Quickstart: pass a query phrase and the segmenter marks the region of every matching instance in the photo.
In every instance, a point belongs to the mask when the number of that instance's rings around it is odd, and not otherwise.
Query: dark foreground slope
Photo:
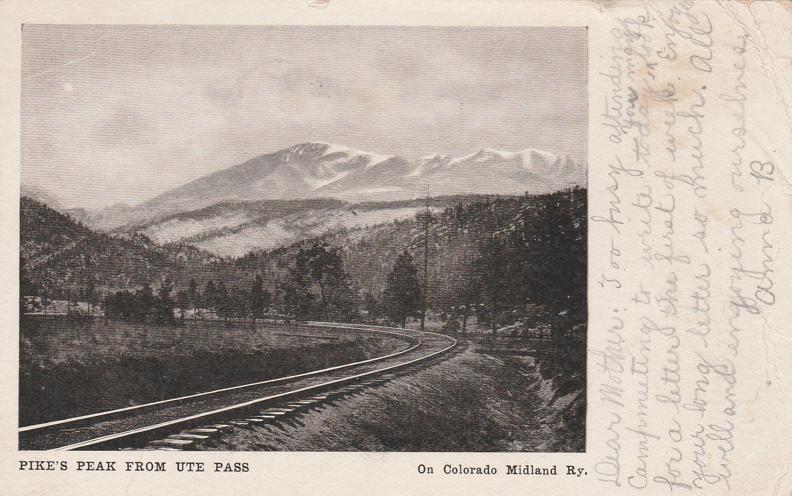
[[[585,399],[581,388],[563,390],[556,379],[545,378],[530,358],[493,356],[479,352],[476,346],[471,346],[467,351],[420,372],[394,380],[386,385],[307,413],[293,422],[245,430],[237,430],[220,438],[204,448],[212,450],[362,451],[519,452],[579,452],[584,451]]]

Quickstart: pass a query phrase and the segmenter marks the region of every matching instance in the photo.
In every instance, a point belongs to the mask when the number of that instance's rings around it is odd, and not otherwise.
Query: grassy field
[[[20,426],[159,400],[206,390],[268,379],[364,359],[405,348],[409,344],[395,337],[289,325],[257,324],[225,324],[221,322],[186,322],[182,325],[129,324],[98,319],[83,322],[63,317],[36,317],[23,320],[20,333]]]
[[[237,430],[223,436],[206,448],[213,450],[374,451],[449,451],[580,452],[584,450],[585,414],[584,382],[578,376],[577,387],[563,387],[556,378],[545,377],[532,357],[526,356],[492,355],[490,350],[481,350],[477,344],[472,344],[465,352],[414,374],[397,379],[380,388],[368,390],[365,394],[344,399],[335,404],[309,413],[279,427],[268,426],[251,430]]]

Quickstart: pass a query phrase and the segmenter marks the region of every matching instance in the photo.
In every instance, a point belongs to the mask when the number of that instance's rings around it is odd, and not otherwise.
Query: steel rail
[[[357,379],[400,369],[430,359],[454,348],[458,344],[455,338],[439,333],[381,326],[312,321],[305,324],[310,326],[383,333],[418,340],[417,344],[404,350],[387,355],[295,375],[226,388],[130,407],[56,421],[20,428],[20,434],[26,434],[93,419],[109,418],[124,413],[132,413],[136,410],[146,409],[169,403],[256,386],[280,383],[382,361],[408,353],[421,347],[424,343],[418,336],[405,334],[404,331],[438,336],[450,340],[449,346],[424,356],[402,363],[359,374],[352,375],[329,381],[267,396],[214,410],[107,435],[51,449],[53,451],[83,449],[142,434],[181,424],[187,423],[274,400],[351,381]]]

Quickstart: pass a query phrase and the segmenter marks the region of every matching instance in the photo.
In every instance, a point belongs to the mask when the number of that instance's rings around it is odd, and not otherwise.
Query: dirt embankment
[[[22,328],[20,348],[20,425],[26,425],[170,398],[178,396],[299,373],[383,355],[410,346],[403,340],[381,335],[347,333],[290,326],[260,326],[256,328],[209,323],[184,326],[159,326],[96,322],[79,324],[49,319],[30,324]]]
[[[249,430],[237,430],[220,438],[209,449],[227,450],[436,451],[512,451],[575,452],[584,450],[585,404],[583,388],[560,390],[553,379],[544,379],[528,358],[506,359],[477,352],[472,346],[463,353],[414,374],[399,378],[356,397],[349,397],[296,418],[291,422]]]

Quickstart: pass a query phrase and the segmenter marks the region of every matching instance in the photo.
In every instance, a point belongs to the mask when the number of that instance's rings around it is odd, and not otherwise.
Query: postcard
[[[1,165],[4,279],[2,494],[515,494],[778,495],[792,492],[792,359],[792,264],[783,254],[792,237],[792,90],[790,74],[792,11],[785,2],[698,1],[378,2],[335,0],[290,1],[68,2],[2,2]]]

